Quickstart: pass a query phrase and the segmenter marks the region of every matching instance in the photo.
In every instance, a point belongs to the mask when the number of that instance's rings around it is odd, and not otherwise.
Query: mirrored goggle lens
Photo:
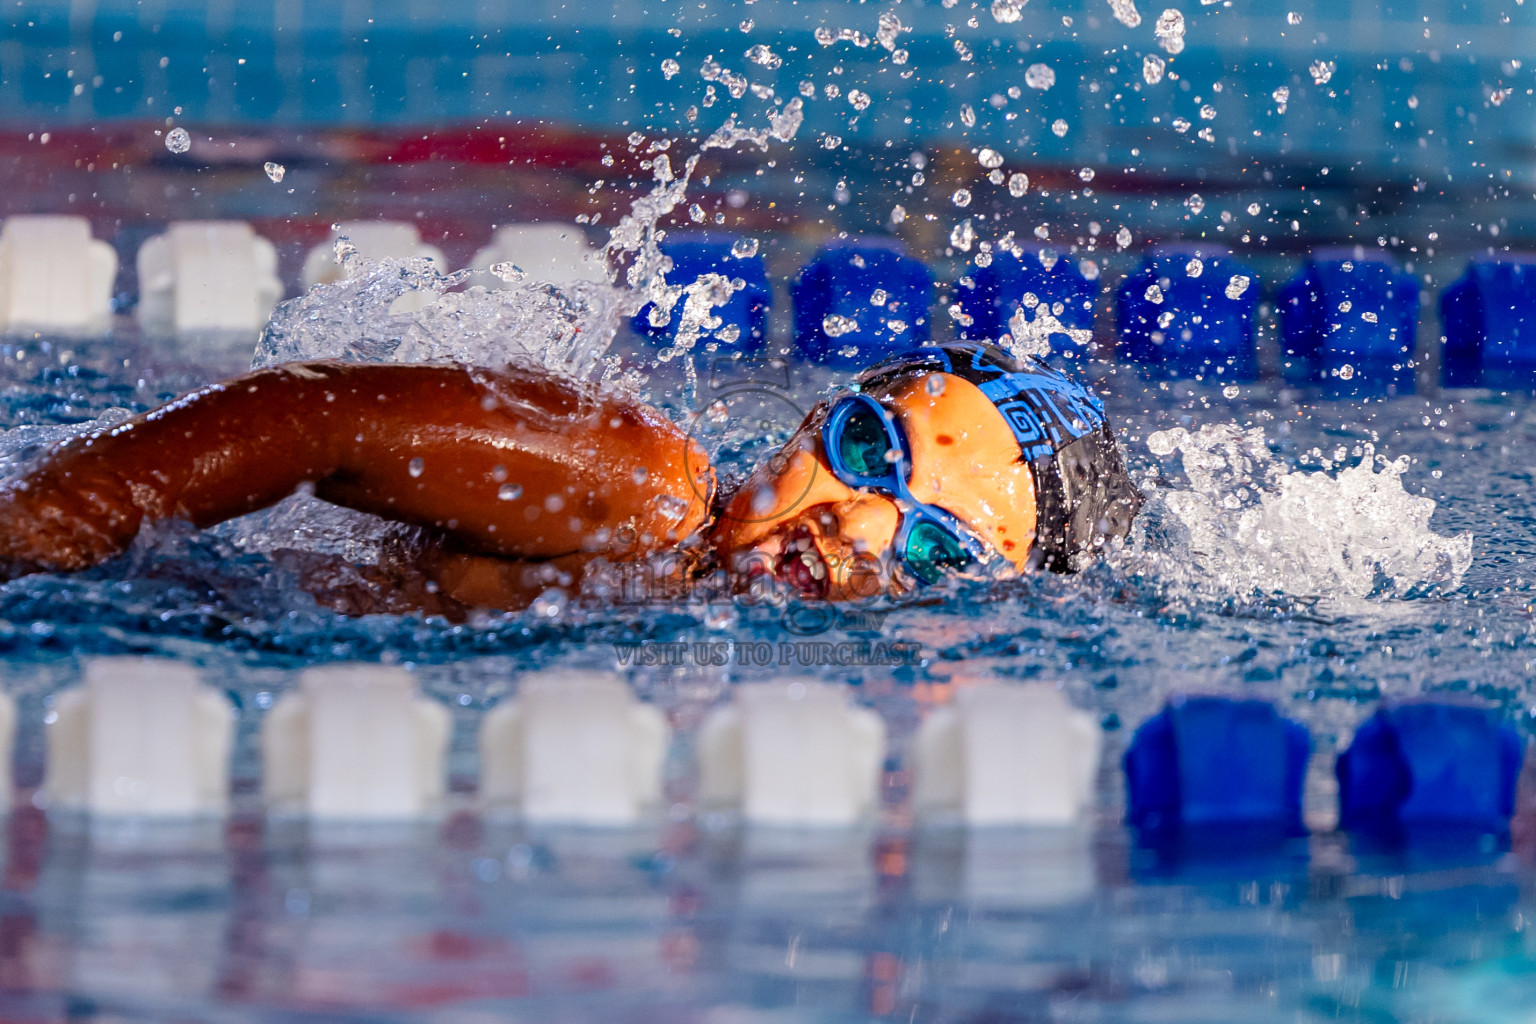
[[[878,479],[891,475],[891,465],[885,456],[891,447],[891,441],[884,422],[874,411],[861,405],[848,414],[842,421],[836,447],[839,459],[846,471],[859,477]]]
[[[909,569],[924,583],[932,584],[941,579],[945,571],[965,568],[973,561],[958,539],[947,530],[935,523],[924,521],[915,526],[908,532],[904,560]]]

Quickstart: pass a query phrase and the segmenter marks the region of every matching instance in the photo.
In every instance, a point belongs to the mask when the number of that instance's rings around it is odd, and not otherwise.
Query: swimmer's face
[[[877,491],[852,487],[835,475],[824,451],[821,437],[828,406],[816,408],[786,445],[734,494],[714,530],[715,545],[735,573],[775,575],[806,595],[836,600],[866,597],[907,588],[893,568],[893,546],[902,521],[897,499]],[[920,370],[869,391],[898,420],[909,447],[909,488],[914,499],[952,514],[992,552],[1017,568],[1025,567],[1036,532],[1036,503],[1032,472],[1020,458],[1019,444],[996,407],[976,386],[958,376]]]

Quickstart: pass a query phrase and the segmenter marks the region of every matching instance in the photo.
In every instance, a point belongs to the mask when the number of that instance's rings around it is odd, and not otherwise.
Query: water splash
[[[672,264],[659,249],[666,232],[658,225],[686,201],[688,184],[702,152],[750,143],[766,151],[772,141],[792,141],[804,120],[802,101],[796,98],[769,113],[767,128],[744,127],[729,117],[675,173],[666,153],[653,160],[654,185],[613,228],[602,252],[612,280],[626,284],[583,282],[560,285],[522,279],[520,271],[502,276],[510,288],[461,287],[470,279],[470,269],[443,274],[426,258],[369,260],[345,239],[337,241],[337,259],[345,272],[341,282],[319,286],[277,308],[256,350],[253,367],[307,359],[413,363],[451,361],[494,367],[515,364],[542,368],[575,379],[586,379],[605,366],[605,380],[615,376],[603,357],[621,323],[650,303],[652,325],[667,326],[680,299],[683,319],[663,360],[685,354],[705,331],[720,325],[710,311],[728,301],[736,286],[719,274],[706,274],[691,282],[671,285],[665,277]]]
[[[1241,599],[1272,595],[1357,598],[1412,595],[1429,587],[1454,588],[1471,565],[1473,538],[1469,532],[1446,538],[1428,528],[1437,503],[1406,492],[1400,479],[1410,463],[1406,456],[1389,461],[1364,444],[1361,461],[1332,475],[1324,471],[1289,470],[1271,455],[1262,428],[1243,430],[1233,424],[1213,424],[1192,433],[1182,428],[1151,433],[1146,446],[1157,457],[1180,456],[1186,485],[1153,488],[1121,563],[1127,570],[1153,576],[1175,595]]]
[[[1009,321],[1010,333],[998,340],[1018,357],[1045,358],[1051,351],[1050,337],[1056,334],[1066,335],[1075,345],[1084,346],[1092,340],[1092,329],[1072,328],[1060,321],[1054,310],[1032,293],[1027,293],[1023,298],[1022,304]],[[1027,313],[1033,309],[1033,317]]]
[[[530,281],[494,291],[479,287],[450,291],[466,283],[470,270],[443,275],[428,258],[368,260],[343,238],[336,248],[346,276],[336,283],[320,285],[277,308],[256,349],[252,367],[258,368],[295,360],[332,359],[365,362],[409,363],[455,361],[484,366],[522,365],[540,367],[578,379],[592,376],[627,310],[626,296],[608,284],[583,282],[559,286]],[[412,313],[401,309],[419,305]]]

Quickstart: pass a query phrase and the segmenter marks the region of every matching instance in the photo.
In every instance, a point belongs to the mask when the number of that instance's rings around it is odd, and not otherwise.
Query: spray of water
[[[652,161],[654,185],[612,229],[603,253],[611,283],[554,284],[502,275],[509,287],[493,290],[477,287],[459,290],[471,277],[471,269],[443,274],[426,258],[370,260],[344,239],[337,242],[337,259],[344,271],[342,281],[318,287],[277,307],[252,359],[256,368],[305,358],[410,363],[453,361],[492,367],[514,364],[544,368],[573,379],[587,379],[602,365],[612,380],[615,365],[603,357],[621,323],[649,304],[651,325],[663,328],[677,315],[672,345],[657,356],[664,362],[688,352],[706,332],[722,326],[711,310],[729,301],[739,284],[720,274],[705,274],[690,282],[668,283],[671,262],[659,248],[666,231],[659,225],[685,202],[690,180],[702,152],[751,144],[766,151],[772,141],[791,142],[804,119],[798,97],[768,115],[768,128],[740,127],[733,117],[709,136],[676,174],[665,152]]]
[[[608,284],[584,282],[557,287],[537,281],[519,282],[506,289],[488,290],[479,286],[452,292],[470,277],[469,269],[444,275],[426,258],[369,260],[343,238],[336,246],[345,277],[336,283],[318,285],[303,296],[283,303],[275,312],[258,345],[252,364],[257,368],[295,360],[336,359],[352,361],[413,363],[455,361],[484,366],[537,365],[580,380],[590,376],[599,363],[624,312],[623,294]],[[398,311],[407,305],[420,307],[411,312]]]
[[[1250,598],[1278,594],[1348,598],[1409,595],[1430,586],[1454,588],[1471,564],[1473,535],[1441,536],[1428,527],[1436,502],[1406,492],[1400,479],[1409,466],[1406,457],[1388,461],[1366,444],[1361,462],[1337,472],[1289,470],[1271,455],[1262,428],[1243,430],[1232,424],[1214,424],[1192,433],[1182,428],[1153,432],[1146,444],[1155,457],[1180,457],[1185,483],[1181,486],[1148,486],[1149,498],[1130,543],[1120,555],[1123,568],[1156,577],[1171,593],[1190,596]]]

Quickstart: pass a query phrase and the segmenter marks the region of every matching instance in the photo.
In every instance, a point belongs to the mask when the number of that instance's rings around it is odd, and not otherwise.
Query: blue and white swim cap
[[[858,383],[865,391],[923,370],[948,373],[972,383],[992,401],[1019,443],[1022,459],[1032,467],[1036,484],[1037,530],[1031,561],[1057,571],[1075,571],[1084,556],[1096,552],[1109,537],[1126,536],[1143,498],[1130,479],[1101,400],[1087,386],[1031,357],[1017,357],[994,345],[976,342],[950,342],[914,350],[875,365],[860,376]]]

